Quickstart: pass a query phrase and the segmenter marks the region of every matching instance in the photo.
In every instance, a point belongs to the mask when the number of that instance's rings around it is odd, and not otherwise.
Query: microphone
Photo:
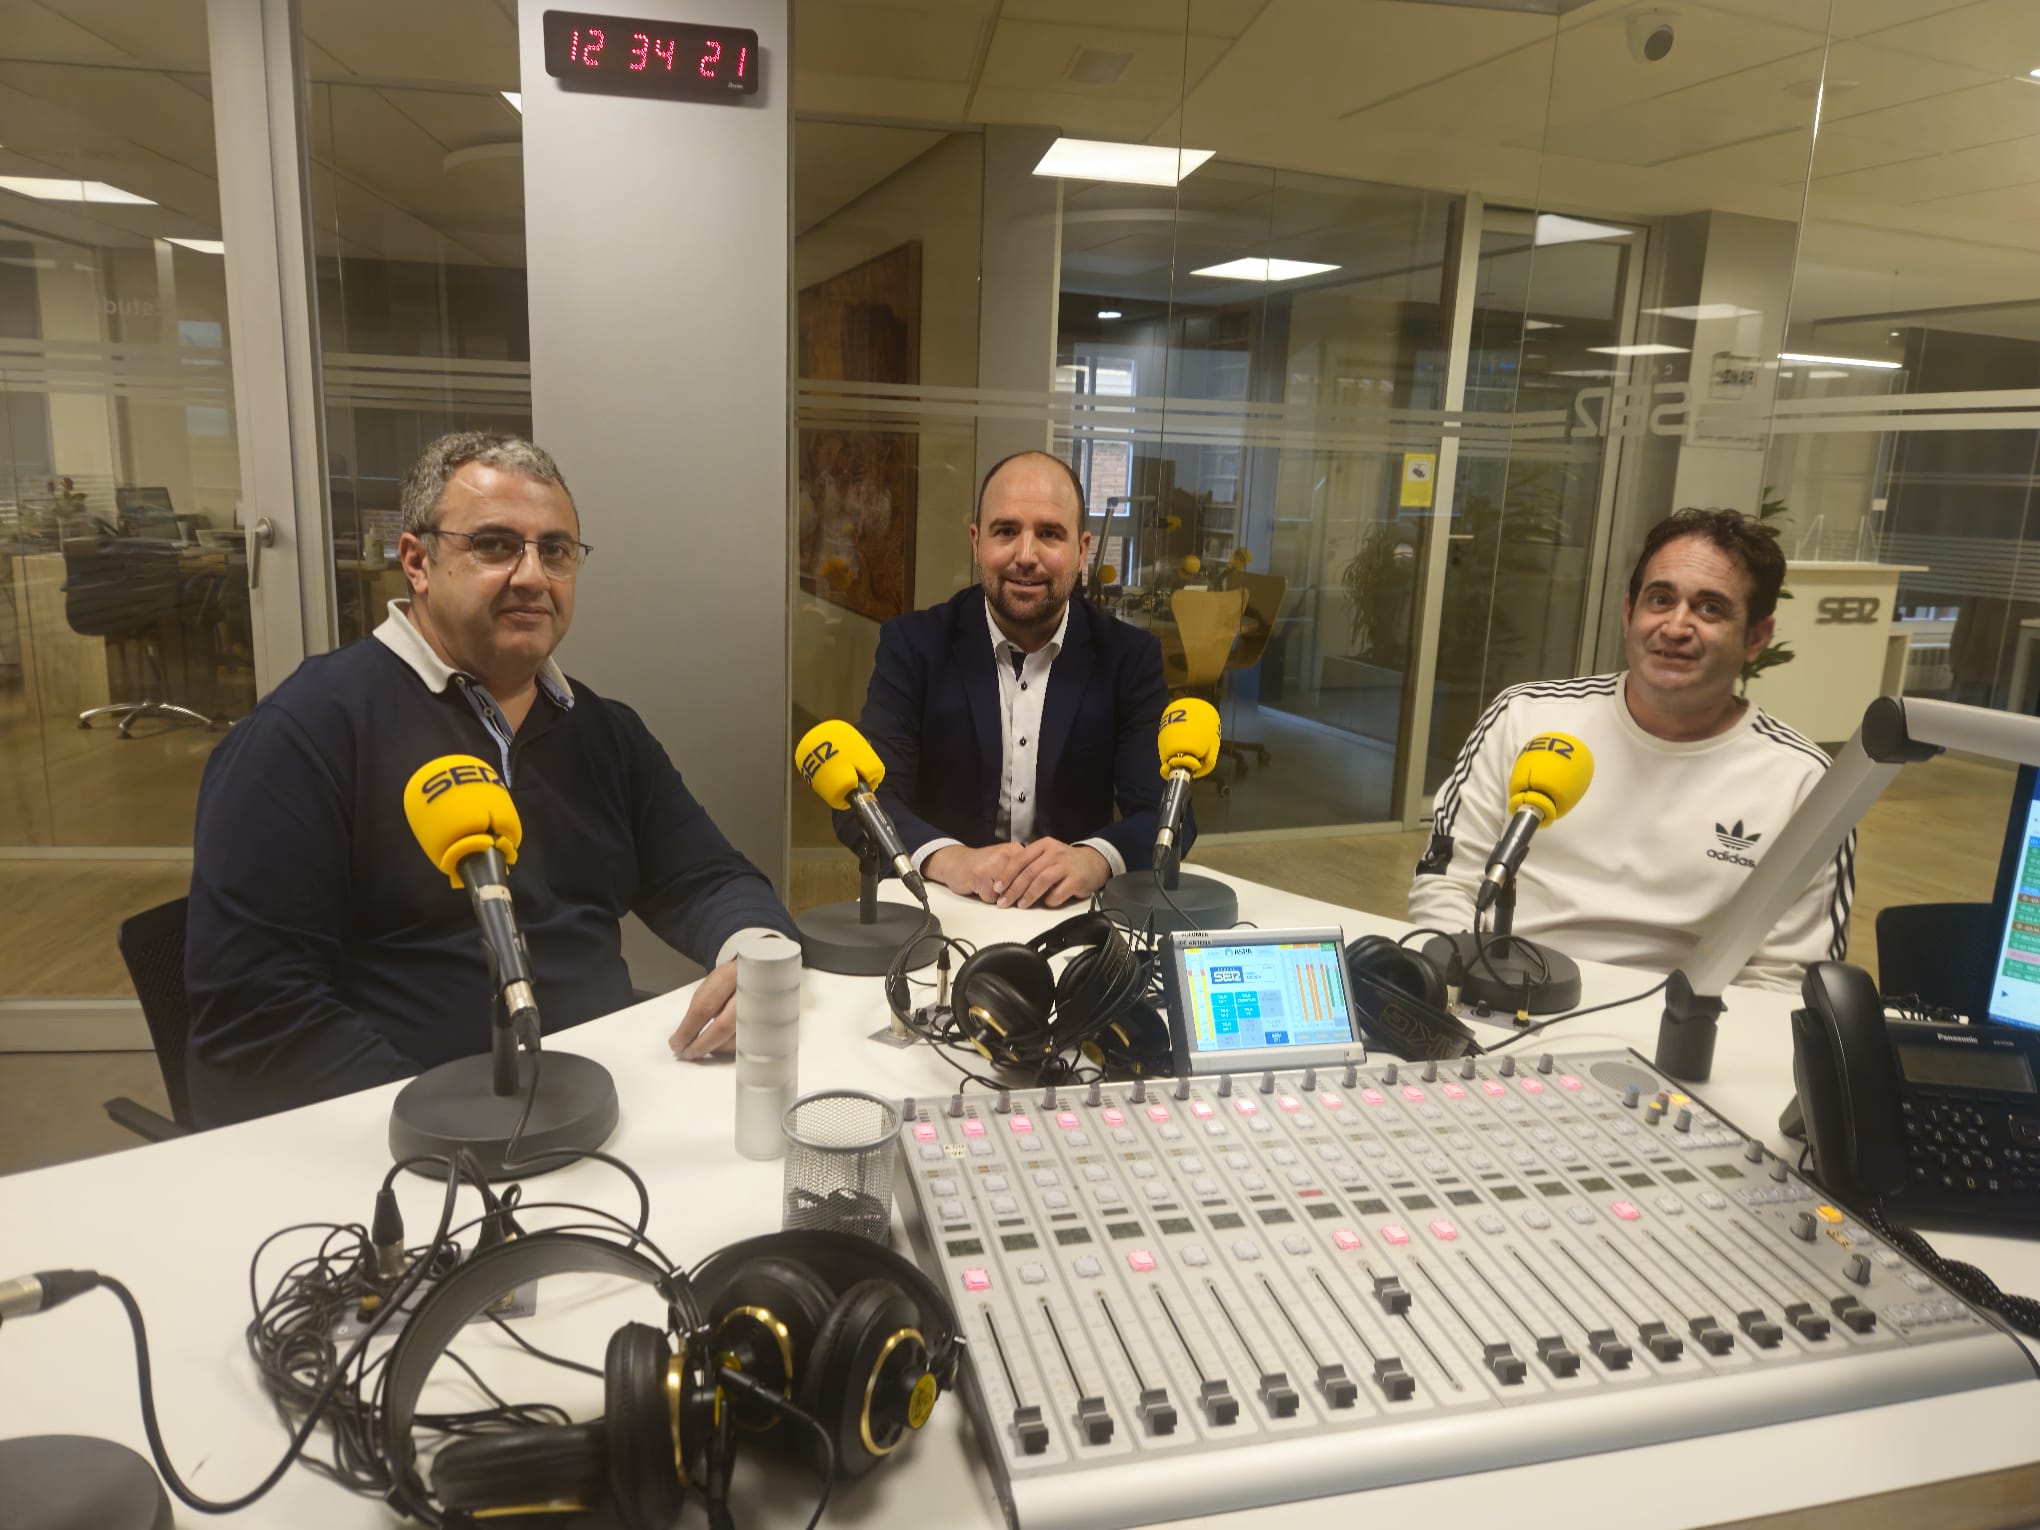
[[[405,815],[426,856],[457,888],[466,887],[479,925],[501,1007],[493,1048],[495,1093],[507,1096],[517,1091],[517,1039],[536,1047],[540,1021],[525,944],[517,926],[506,876],[521,843],[522,825],[514,804],[494,767],[471,755],[446,755],[429,762],[412,775],[404,791]]]
[[[1198,698],[1189,698],[1169,704],[1164,713],[1158,735],[1159,765],[1166,784],[1159,814],[1154,853],[1156,865],[1164,865],[1176,855],[1174,845],[1189,798],[1191,781],[1209,775],[1219,758],[1220,718],[1214,706]]]
[[[929,902],[925,882],[914,867],[898,832],[873,793],[886,774],[883,762],[864,736],[846,721],[830,720],[818,724],[803,736],[795,750],[796,767],[804,781],[833,809],[855,809],[867,836],[909,891],[924,907]]]
[[[1517,873],[1537,829],[1564,816],[1580,801],[1591,783],[1594,767],[1592,754],[1584,743],[1568,734],[1554,733],[1534,737],[1519,754],[1511,771],[1509,806],[1511,820],[1492,852],[1476,896],[1476,913],[1486,912]]]

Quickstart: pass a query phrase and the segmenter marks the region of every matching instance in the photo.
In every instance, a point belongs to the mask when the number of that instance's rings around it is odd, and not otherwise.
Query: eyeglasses
[[[504,532],[469,533],[440,528],[431,528],[421,534],[461,538],[477,562],[486,569],[497,571],[508,570],[520,562],[527,547],[536,548],[541,567],[547,576],[563,580],[572,578],[594,549],[588,544],[562,537],[527,539]]]

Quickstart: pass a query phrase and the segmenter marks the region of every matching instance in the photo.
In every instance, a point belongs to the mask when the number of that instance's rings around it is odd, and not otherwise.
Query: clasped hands
[[[959,894],[1003,907],[1055,907],[1087,897],[1102,888],[1113,872],[1104,855],[1091,846],[1069,844],[1051,837],[1041,837],[1025,845],[1010,842],[978,848],[947,845],[927,858],[922,874]]]

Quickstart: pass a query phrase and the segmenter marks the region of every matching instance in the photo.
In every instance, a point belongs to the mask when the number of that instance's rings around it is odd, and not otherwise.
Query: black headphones
[[[1367,1043],[1409,1060],[1441,1060],[1479,1053],[1482,1049],[1474,1032],[1449,1011],[1446,980],[1435,964],[1423,954],[1380,934],[1361,935],[1346,946],[1345,961],[1349,988]]]
[[[1128,1015],[1144,992],[1146,973],[1118,927],[1103,913],[1086,912],[1064,920],[1027,943],[1003,942],[982,947],[967,958],[956,973],[951,992],[952,1021],[965,1040],[994,1065],[1036,1074],[1057,1054],[1098,1040],[1101,1034]],[[1049,958],[1068,950],[1077,950],[1058,978]],[[1131,1048],[1130,1035],[1123,1029],[1116,1041]],[[1129,1029],[1144,1036],[1148,1033],[1136,1024]]]
[[[689,1477],[705,1478],[711,1524],[726,1523],[731,1431],[797,1440],[759,1390],[816,1420],[833,1442],[836,1471],[848,1479],[863,1475],[925,1424],[940,1393],[953,1389],[963,1348],[952,1308],[935,1283],[909,1260],[870,1240],[829,1232],[780,1233],[744,1240],[714,1254],[691,1279],[619,1243],[582,1234],[545,1232],[518,1238],[473,1257],[430,1289],[390,1350],[383,1395],[382,1446],[397,1506],[433,1524],[540,1514],[571,1516],[606,1510],[621,1530],[669,1530],[681,1513]],[[605,1409],[600,1422],[530,1426],[448,1442],[432,1463],[432,1489],[447,1517],[434,1510],[417,1472],[413,1425],[419,1395],[434,1365],[466,1324],[521,1283],[564,1272],[620,1275],[655,1287],[668,1303],[668,1330],[632,1321],[611,1335],[604,1363]]]

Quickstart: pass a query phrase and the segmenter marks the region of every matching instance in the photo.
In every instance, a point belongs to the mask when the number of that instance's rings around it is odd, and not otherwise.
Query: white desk
[[[0,1274],[69,1266],[101,1268],[132,1286],[149,1320],[162,1420],[173,1459],[197,1491],[220,1497],[241,1493],[275,1462],[285,1440],[243,1349],[249,1255],[263,1236],[296,1220],[367,1221],[387,1160],[386,1121],[393,1085],[274,1118],[0,1181]],[[2040,1388],[2007,1401],[2003,1389],[1761,1430],[1293,1505],[1280,1510],[1285,1527],[1347,1527],[1366,1515],[1408,1515],[1407,1524],[1587,1527],[1706,1526],[2012,1467],[2040,1459]],[[691,1263],[725,1241],[777,1228],[782,1165],[742,1160],[734,1150],[729,1067],[675,1064],[665,1046],[685,1000],[677,993],[559,1035],[549,1045],[597,1058],[616,1074],[623,1122],[608,1147],[642,1172],[654,1196],[650,1231],[673,1257]],[[143,1450],[128,1327],[112,1299],[97,1292],[0,1331],[0,1437],[66,1431],[108,1436]],[[827,1524],[994,1528],[1001,1523],[963,1407],[949,1399],[900,1459],[832,1498]],[[902,1051],[866,1040],[887,1018],[876,980],[806,974],[801,1086],[856,1085],[894,1096],[947,1093],[953,1074],[923,1047]],[[1730,1120],[1769,1139],[1790,1090],[1786,995],[1735,992],[1721,1030],[1715,1081],[1699,1093]],[[592,1280],[549,1282],[526,1332],[540,1345],[598,1364],[608,1333],[630,1317],[658,1323],[663,1315],[643,1288]],[[560,1402],[584,1418],[600,1412],[599,1384],[528,1359],[497,1334],[475,1334],[457,1347],[509,1397]],[[236,1525],[374,1527],[396,1523],[388,1510],[297,1469]],[[743,1527],[804,1525],[816,1484],[751,1457],[739,1468],[735,1505]],[[1230,879],[1240,888],[1243,913],[1264,926],[1340,923],[1349,935],[1399,929],[1392,922]],[[1947,1254],[1977,1262],[2009,1289],[2040,1287],[2040,1244],[1945,1234],[1936,1241]],[[1655,1043],[1655,1002],[1585,1018],[1550,1035],[1553,1051]],[[1026,938],[1059,916],[985,909],[933,890],[950,933],[975,939]],[[583,1164],[528,1183],[530,1200],[556,1195],[632,1212],[632,1195],[612,1170]],[[442,1189],[406,1175],[402,1201],[413,1242],[434,1224]],[[1647,985],[1631,972],[1586,965],[1586,1001],[1613,999]],[[1273,1522],[1266,1510],[1184,1522],[1236,1530]],[[474,1393],[457,1378],[434,1386],[471,1407]],[[180,1525],[207,1522],[179,1506]]]

